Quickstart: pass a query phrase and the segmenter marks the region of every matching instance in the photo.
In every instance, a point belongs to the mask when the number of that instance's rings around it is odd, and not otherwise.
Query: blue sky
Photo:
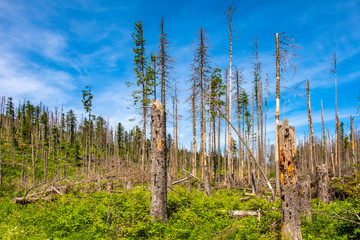
[[[338,109],[341,120],[345,123],[345,131],[349,126],[349,115],[356,115],[355,124],[360,123],[356,110],[360,93],[360,34],[358,30],[360,21],[360,3],[355,1],[230,1],[224,0],[202,1],[165,1],[139,0],[99,1],[82,0],[64,1],[14,1],[2,0],[0,6],[0,96],[13,96],[17,100],[30,100],[35,104],[41,101],[52,108],[63,105],[66,111],[73,108],[79,115],[84,112],[81,101],[81,90],[86,85],[92,85],[94,94],[93,113],[104,117],[114,124],[120,121],[129,129],[141,120],[135,109],[128,109],[131,89],[126,88],[125,82],[134,81],[132,43],[131,34],[134,30],[134,22],[141,20],[144,25],[144,33],[147,55],[158,49],[159,30],[160,18],[164,17],[166,33],[170,41],[170,53],[175,61],[172,77],[177,80],[179,88],[179,114],[184,115],[180,123],[180,141],[186,147],[190,146],[191,136],[191,124],[188,111],[190,107],[185,101],[189,94],[187,81],[190,77],[192,56],[192,40],[196,40],[200,25],[204,28],[209,38],[212,65],[223,68],[228,66],[228,38],[225,14],[226,8],[233,2],[237,10],[233,16],[234,31],[238,37],[233,47],[233,64],[242,69],[247,83],[244,87],[250,92],[252,77],[252,39],[257,36],[263,79],[268,72],[270,80],[270,90],[268,120],[268,135],[272,140],[274,132],[275,47],[274,32],[285,32],[294,39],[299,47],[297,52],[299,56],[291,61],[298,66],[295,74],[291,71],[284,76],[283,89],[284,102],[281,108],[281,119],[288,116],[291,125],[295,125],[299,138],[308,131],[305,84],[294,93],[287,89],[293,89],[306,79],[310,78],[312,112],[315,133],[319,134],[321,129],[320,100],[324,101],[325,125],[334,134],[334,86],[333,75],[330,71],[332,54],[336,48],[338,59]],[[137,121],[129,122],[129,118],[137,118]]]

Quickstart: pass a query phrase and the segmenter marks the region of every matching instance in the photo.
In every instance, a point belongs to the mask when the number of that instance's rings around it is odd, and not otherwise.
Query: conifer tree
[[[135,85],[139,88],[133,91],[132,97],[134,98],[134,105],[140,105],[142,114],[143,128],[141,164],[142,170],[142,182],[144,182],[145,166],[145,160],[146,152],[145,154],[146,142],[146,132],[147,120],[148,116],[147,112],[150,102],[150,97],[153,91],[154,79],[155,73],[155,69],[152,68],[151,64],[147,64],[145,53],[145,40],[143,36],[143,26],[141,21],[135,23],[135,31],[132,36],[134,43],[133,51],[135,55],[134,58],[134,69],[136,76],[136,84],[131,83],[128,85]],[[156,61],[153,57],[149,61]]]

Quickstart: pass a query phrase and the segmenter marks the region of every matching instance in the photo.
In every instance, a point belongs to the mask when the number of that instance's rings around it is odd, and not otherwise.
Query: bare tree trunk
[[[313,176],[314,172],[314,157],[315,152],[314,145],[313,130],[311,112],[310,93],[309,81],[307,78],[307,83],[306,87],[307,93],[307,103],[308,113],[309,131],[309,143],[310,161],[311,173]]]
[[[267,157],[267,136],[266,138],[267,132],[267,97],[268,79],[268,75],[266,74],[265,88],[265,92],[264,109],[264,128],[264,147],[265,169],[265,173],[267,176],[267,163],[266,165]]]
[[[260,122],[261,120],[260,127],[261,130],[260,135],[260,146],[261,150],[260,153],[261,159],[264,165],[263,168],[265,174],[267,174],[266,158],[264,154],[265,151],[266,153],[266,149],[264,149],[263,126],[264,126],[263,117],[263,87],[262,80],[260,80]]]
[[[3,182],[2,167],[2,132],[0,129],[0,186],[2,186]]]
[[[33,178],[33,185],[36,186],[36,177],[35,162],[35,157],[34,146],[34,142],[33,135],[31,136],[32,152],[32,162]]]
[[[318,197],[320,201],[326,204],[329,202],[328,187],[328,175],[327,170],[325,164],[321,164],[321,165],[317,167],[317,191]]]
[[[334,52],[333,59],[333,65],[334,69],[332,71],[334,74],[335,92],[335,119],[336,123],[335,134],[335,164],[338,164],[338,170],[339,178],[341,178],[341,169],[340,154],[340,150],[339,145],[340,147],[339,140],[339,123],[337,107],[337,59],[336,52]]]
[[[251,112],[252,120],[252,129],[251,136],[252,148],[252,152],[255,153],[255,145],[254,141],[255,137],[254,128],[254,95],[252,92],[252,114]],[[253,165],[252,173],[254,173],[257,166]],[[254,183],[254,181],[251,182]]]
[[[192,166],[192,173],[195,177],[197,174],[197,160],[196,162],[197,152],[196,133],[196,107],[195,103],[196,89],[195,69],[194,60],[195,56],[194,55],[194,47],[193,49],[193,56],[192,71],[193,69],[192,78],[193,85],[192,88],[192,99],[191,97],[192,103],[192,121],[193,141],[192,140],[193,147],[193,154],[191,168]]]
[[[354,131],[353,122],[353,118],[354,117],[350,116],[350,122],[351,142],[351,152],[352,164],[354,165],[355,179],[356,185],[357,183],[357,175],[358,177],[357,168],[357,162],[355,152],[355,140]]]
[[[218,170],[218,174],[217,180],[219,184],[221,180],[221,157],[220,140],[220,124],[221,122],[219,110],[217,110],[217,140],[218,138],[217,142],[218,146],[217,147],[217,152]],[[219,102],[219,96],[217,91],[217,99]]]
[[[224,134],[225,132],[224,139],[225,142],[224,147],[224,156],[223,161],[224,167],[223,165],[224,173],[224,181],[226,180],[227,176],[227,153],[226,148],[227,150],[228,131],[228,124],[225,120],[224,122],[224,127],[225,129]],[[226,116],[228,116],[228,111],[226,109],[229,109],[228,108],[228,98],[227,83],[225,87],[226,88],[225,99],[225,104],[226,108],[225,111]],[[227,76],[228,74],[226,69],[225,76],[225,81],[223,82],[227,82]]]
[[[146,152],[145,154],[146,138],[146,131],[147,115],[147,111],[146,104],[144,99],[146,98],[145,94],[143,92],[143,130],[142,151],[141,168],[141,178],[142,184],[144,184],[145,172],[145,158]],[[143,89],[145,89],[144,82],[143,80]]]
[[[256,37],[255,39],[255,47],[256,51],[255,53],[256,57],[255,70],[255,96],[257,120],[256,122],[257,126],[257,132],[256,136],[257,144],[257,156],[260,162],[260,167],[262,167],[261,165],[263,164],[261,152],[261,146],[260,125],[260,64],[258,58],[258,45]],[[258,178],[260,178],[259,169],[258,170]]]
[[[238,130],[240,134],[241,132],[241,118],[240,113],[241,115],[240,98],[240,86],[239,73],[237,69],[236,74],[236,85],[237,90],[236,92],[237,108],[237,112]],[[241,147],[240,141],[240,137],[238,137],[238,146],[239,144],[238,151],[238,158],[239,176],[240,180],[242,181],[244,177],[242,165],[241,167],[241,150],[240,145]]]
[[[280,62],[279,41],[279,36],[277,32],[276,35],[276,84],[276,104],[275,125],[275,162],[276,182],[276,192],[280,192],[280,175],[279,171],[280,167],[279,162],[279,142],[278,138],[279,134],[278,134],[280,103]]]
[[[328,131],[328,138],[330,150],[330,154],[332,165],[333,175],[335,178],[336,174],[336,164],[334,160],[334,156],[332,148],[332,141],[331,143],[329,128]]]
[[[321,99],[321,108],[322,124],[322,133],[323,147],[323,151],[322,156],[323,154],[323,159],[322,163],[325,163],[327,171],[328,171],[329,167],[328,162],[326,141],[325,127],[324,123],[323,108],[323,103]]]
[[[163,123],[166,118],[166,114],[165,109],[162,108],[162,104],[157,100],[153,100],[151,106],[151,193],[150,212],[150,216],[156,221],[167,222],[167,181],[166,150],[165,152],[166,144],[165,145],[166,132],[165,127]]]
[[[297,179],[296,152],[296,140],[295,131],[294,127],[289,126],[288,119],[285,119],[279,129],[280,162],[281,186],[281,193],[282,225],[282,239],[291,239],[300,240],[302,239],[301,230],[301,218],[299,202],[299,195]]]
[[[209,84],[209,96],[208,94],[209,100],[209,114],[208,118],[209,122],[209,133],[208,154],[208,159],[206,156],[206,150],[205,148],[204,161],[204,182],[205,194],[209,196],[211,195],[211,191],[209,171],[210,158],[211,140],[211,105],[210,99],[211,93],[211,84]],[[206,145],[206,134],[204,137],[205,143]],[[206,125],[204,121],[204,129]],[[204,119],[205,121],[205,118]]]
[[[0,122],[2,125],[0,127],[0,186],[2,186],[3,182],[2,165],[2,146],[3,128],[4,121],[5,103],[5,98],[4,95],[1,99],[0,112]]]
[[[230,46],[229,51],[229,124],[231,124],[232,120],[232,16],[233,12],[232,5],[230,5],[228,9],[229,33]],[[228,189],[229,187],[230,189],[233,178],[232,179],[233,169],[233,163],[231,147],[231,138],[232,140],[231,134],[231,130],[229,127],[228,136],[228,175],[229,179],[228,184]]]
[[[338,171],[339,177],[340,178],[342,177],[342,173],[341,162],[342,162],[341,155],[341,148],[340,131],[339,118],[337,114],[336,120],[337,128],[336,126],[337,132],[336,142],[337,150],[338,167]]]

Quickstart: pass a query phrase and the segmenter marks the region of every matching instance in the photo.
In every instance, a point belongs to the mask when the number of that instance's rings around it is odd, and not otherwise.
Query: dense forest
[[[17,103],[11,96],[2,96],[0,104],[0,234],[2,239],[117,239],[121,238],[132,239],[360,239],[360,195],[358,175],[360,152],[360,132],[354,124],[354,116],[350,116],[348,129],[340,119],[337,108],[337,56],[335,50],[329,66],[332,70],[335,95],[335,133],[325,125],[321,101],[322,119],[321,135],[314,134],[311,107],[311,76],[305,76],[307,109],[308,131],[301,140],[286,117],[280,120],[281,85],[287,71],[292,71],[292,60],[296,55],[297,46],[295,40],[284,33],[274,34],[275,83],[276,115],[271,117],[268,112],[269,85],[268,74],[263,72],[258,47],[258,38],[253,39],[252,78],[247,80],[233,58],[233,19],[234,7],[230,4],[225,15],[228,38],[228,67],[219,69],[209,55],[210,40],[202,26],[192,44],[193,59],[189,78],[186,102],[179,102],[177,80],[172,77],[174,60],[169,51],[171,43],[166,33],[165,19],[160,19],[158,49],[152,53],[146,46],[142,21],[135,22],[132,34],[133,68],[136,78],[126,83],[132,92],[129,96],[130,107],[137,109],[142,121],[132,129],[126,129],[123,123],[111,124],[109,120],[93,114],[93,88],[86,85],[82,91],[83,114],[78,114],[61,106],[51,110],[45,103],[22,100]],[[184,142],[179,136],[178,122],[184,117],[177,111],[180,104],[186,104],[191,114],[192,143]],[[275,118],[275,140],[266,135],[269,128],[268,120]]]

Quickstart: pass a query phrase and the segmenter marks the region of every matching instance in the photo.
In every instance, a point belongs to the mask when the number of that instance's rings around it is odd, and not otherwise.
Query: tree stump
[[[317,175],[316,179],[317,183],[317,194],[320,201],[326,204],[328,204],[329,200],[328,187],[328,176],[327,169],[325,164],[322,164],[317,167]]]
[[[166,121],[165,109],[162,108],[162,104],[157,100],[152,100],[151,107],[151,150],[150,154],[151,166],[151,177],[150,181],[151,187],[150,215],[154,221],[158,221],[167,222],[167,182],[166,149],[166,143],[165,145],[166,137],[166,131],[164,123],[164,118]]]
[[[299,199],[299,194],[297,180],[297,161],[296,159],[297,157],[295,135],[295,131],[294,127],[289,126],[288,119],[285,119],[282,125],[279,126],[279,132],[280,166],[281,199],[282,217],[282,238],[287,239],[302,240],[301,229],[301,219]]]

